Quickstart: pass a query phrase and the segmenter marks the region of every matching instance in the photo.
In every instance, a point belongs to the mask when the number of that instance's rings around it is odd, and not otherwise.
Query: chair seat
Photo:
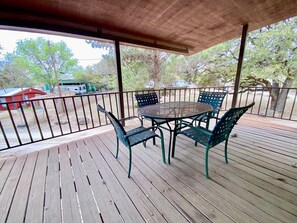
[[[129,137],[130,144],[131,146],[135,145],[152,138],[158,136],[158,135],[151,130],[149,128],[147,131],[141,132],[139,131],[142,131],[146,129],[145,127],[141,126],[139,127],[126,132],[128,135],[131,134],[135,133],[140,132],[140,133],[133,135]]]
[[[204,128],[198,126],[198,127],[186,129],[186,130],[180,132],[180,134],[182,134],[188,137],[189,138],[193,139],[195,141],[200,143],[204,145],[207,145],[209,141],[210,135],[211,137],[212,132]]]

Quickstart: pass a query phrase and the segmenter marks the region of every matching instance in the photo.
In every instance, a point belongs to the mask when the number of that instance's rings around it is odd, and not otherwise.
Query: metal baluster
[[[35,107],[33,103],[33,101],[31,101],[31,107],[32,107],[35,118],[39,131],[40,134],[43,141],[44,138],[41,128],[38,117],[36,111]]]
[[[6,135],[3,127],[1,121],[0,122],[0,128],[2,133],[7,146],[7,149],[11,148],[10,147],[10,145],[8,139]],[[3,150],[2,148],[1,150]]]
[[[82,108],[83,109],[83,113],[86,126],[86,129],[88,129],[88,125],[86,116],[84,104],[83,100],[83,96],[80,96]]]
[[[272,117],[275,117],[275,114],[278,102],[280,90],[280,88],[278,88],[278,92],[277,97],[275,102],[274,109]]]
[[[53,131],[51,125],[49,115],[47,110],[46,105],[44,101],[46,100],[42,99],[43,105],[46,115],[48,122],[48,123],[50,130],[52,136],[50,137],[54,137]]]
[[[55,99],[53,99],[54,107],[56,115],[58,121],[59,127],[61,134],[62,136],[63,134],[63,133],[60,120],[59,115],[58,113],[56,104]]]
[[[126,92],[125,91],[127,103],[128,117],[130,117],[130,111],[129,100],[128,96],[130,96],[128,94],[130,93]]]
[[[256,90],[254,90],[253,101],[255,101],[255,99],[257,91],[257,87],[253,88]],[[252,105],[251,110],[251,114],[253,111],[254,105],[253,107]]]
[[[80,127],[80,126],[77,113],[76,105],[74,99],[74,97],[72,97],[72,100],[74,108],[76,119],[79,132],[81,130]]]
[[[289,120],[292,120],[292,117],[294,109],[296,103],[297,95],[297,89],[295,89],[295,95],[292,107],[289,118]]]
[[[260,99],[259,107],[258,110],[258,114],[257,112],[258,116],[260,114],[260,110],[261,108],[262,102],[264,91],[264,87],[262,87],[262,93]]]
[[[245,105],[243,106],[247,106],[249,94],[250,88],[249,86],[248,89],[246,98]]]
[[[100,115],[98,109],[96,109],[99,123],[99,126],[101,126],[101,120]],[[95,96],[96,106],[98,103],[98,99],[96,94]]]
[[[93,129],[94,127],[94,122],[92,112],[91,106],[90,99],[89,95],[87,95],[89,108],[90,114],[92,125]]]
[[[19,103],[22,115],[23,116],[27,131],[30,138],[32,144],[33,140],[32,135],[30,130],[29,127],[25,114],[22,106],[20,102]]]
[[[104,109],[106,109],[105,104],[105,102],[103,94],[102,93],[102,97],[103,105]],[[107,117],[105,115],[105,119],[107,125],[108,124]]]
[[[63,103],[65,107],[66,117],[67,115],[67,120],[70,132],[71,134],[72,132],[72,128],[70,122],[68,110],[66,104],[65,98],[63,96]]]
[[[270,94],[269,95],[266,108],[265,115],[266,117],[267,115],[269,104],[270,98],[272,98]]]
[[[111,113],[113,113],[113,109],[111,99],[111,94],[110,93],[108,94],[109,98],[110,109]]]

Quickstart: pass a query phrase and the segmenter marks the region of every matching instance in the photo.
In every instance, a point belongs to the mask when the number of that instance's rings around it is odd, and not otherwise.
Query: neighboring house
[[[28,100],[35,97],[35,96],[42,95],[46,95],[47,93],[37,89],[33,88],[23,88],[23,92],[21,88],[8,88],[6,89],[0,89],[0,110],[7,110],[7,107],[8,105],[11,110],[15,110],[19,108],[20,108],[20,103],[1,104],[1,103]],[[30,106],[30,102],[29,101],[27,102],[23,102],[22,105],[26,105],[26,107],[29,107]]]
[[[83,94],[87,92],[85,84],[74,80],[60,80],[59,82],[60,88],[62,92],[75,92],[77,94]]]
[[[74,92],[77,94],[83,94],[96,91],[96,89],[94,85],[93,84],[89,84],[87,83],[81,82],[74,80],[60,80],[59,82],[60,88],[62,92]]]

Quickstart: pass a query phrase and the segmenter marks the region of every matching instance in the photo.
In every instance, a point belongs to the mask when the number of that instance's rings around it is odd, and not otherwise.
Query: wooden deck
[[[0,222],[51,222],[55,223],[62,222],[68,223],[82,222],[86,223],[97,222],[236,222],[244,223],[249,222],[297,222],[297,129],[269,124],[260,123],[244,120],[232,131],[238,135],[230,139],[229,150],[229,164],[224,164],[223,151],[223,144],[212,149],[209,157],[210,180],[206,180],[204,176],[204,150],[202,146],[194,147],[193,142],[182,136],[178,136],[176,154],[170,165],[161,163],[160,142],[153,146],[151,141],[146,149],[141,145],[134,147],[133,156],[132,176],[128,180],[127,175],[128,162],[127,157],[127,150],[121,145],[119,158],[115,160],[115,136],[113,131],[86,138],[56,147],[11,158],[0,160]]]

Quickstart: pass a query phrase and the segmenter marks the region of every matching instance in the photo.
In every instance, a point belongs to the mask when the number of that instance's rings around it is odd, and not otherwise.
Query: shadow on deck
[[[160,141],[154,147],[150,141],[146,149],[141,145],[133,147],[133,162],[131,179],[127,178],[128,161],[127,156],[127,149],[121,145],[119,158],[115,160],[115,136],[113,131],[107,132],[39,151],[0,160],[0,222],[86,222],[206,222],[297,222],[297,129],[278,125],[259,123],[244,119],[232,130],[238,137],[231,137],[229,143],[229,164],[224,163],[223,143],[211,149],[209,159],[210,180],[206,180],[204,174],[204,148],[200,146],[195,147],[193,142],[182,136],[178,136],[175,158],[171,160],[171,165],[161,163],[161,156]],[[168,146],[168,136],[166,142]]]

